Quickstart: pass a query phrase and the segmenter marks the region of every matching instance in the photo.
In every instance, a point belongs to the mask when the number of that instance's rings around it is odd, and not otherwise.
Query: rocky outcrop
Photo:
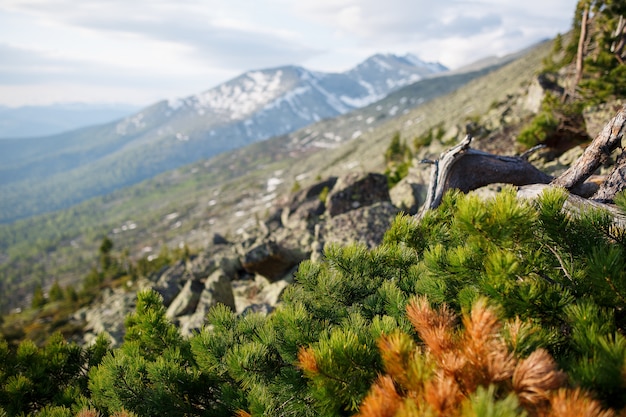
[[[422,205],[426,198],[430,172],[430,165],[421,164],[424,166],[416,167],[411,167],[407,176],[397,183],[389,192],[392,204],[400,209],[404,212],[411,215],[416,214],[420,206]]]
[[[327,208],[327,214],[332,217],[354,210],[358,208],[368,206],[378,202],[390,201],[390,199],[386,176],[376,173],[362,173],[354,172],[338,179],[336,185],[328,195],[326,202]]]
[[[323,214],[326,208],[324,195],[334,188],[337,181],[337,177],[333,177],[315,184],[305,189],[299,191],[294,194],[283,209],[281,219],[286,228],[298,228],[309,221],[314,220]]]
[[[273,239],[266,239],[261,242],[250,249],[243,255],[241,262],[244,269],[250,273],[262,275],[272,281],[280,279],[291,269],[307,257],[302,251],[293,250],[283,245],[277,244]]]
[[[323,238],[326,244],[340,244],[359,243],[364,244],[370,248],[377,246],[381,243],[385,233],[400,210],[387,201],[383,201],[369,206],[359,208],[349,212],[331,218],[326,224],[323,233]]]
[[[269,313],[277,306],[284,291],[292,282],[299,263],[306,259],[320,259],[324,246],[330,244],[361,243],[371,248],[381,243],[384,235],[400,208],[392,204],[385,175],[369,173],[351,173],[343,177],[321,181],[282,200],[282,204],[274,208],[256,235],[250,234],[235,242],[219,237],[204,252],[165,268],[142,284],[142,288],[152,288],[162,295],[168,318],[178,326],[183,334],[188,335],[202,328],[209,310],[219,302],[239,314],[254,312]],[[120,289],[104,294],[101,304],[81,312],[79,318],[87,322],[91,333],[85,336],[85,341],[95,338],[95,333],[107,331],[115,343],[121,343],[124,332],[123,325],[124,317],[135,308],[135,293]],[[413,202],[406,203],[413,209],[420,203],[419,188],[414,188]],[[413,187],[411,183],[418,176],[414,175],[402,185]]]

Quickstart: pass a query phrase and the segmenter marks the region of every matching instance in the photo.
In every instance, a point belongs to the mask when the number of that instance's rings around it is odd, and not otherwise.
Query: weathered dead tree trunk
[[[622,228],[626,228],[626,214],[621,211],[615,206],[584,198],[574,194],[569,194],[567,199],[564,204],[564,208],[567,212],[575,215],[587,210],[594,209],[598,209],[607,210],[613,218],[613,224]],[[529,199],[537,199],[546,189],[552,187],[548,184],[533,184],[520,187],[518,190],[517,196],[520,198]]]
[[[601,206],[615,213],[615,208],[601,203],[611,202],[617,193],[626,189],[626,156],[623,152],[618,158],[615,167],[604,183],[598,188],[595,184],[585,183],[598,167],[609,158],[612,152],[619,147],[626,128],[626,104],[597,136],[573,165],[556,179],[540,171],[522,157],[496,155],[470,148],[471,137],[467,136],[460,144],[441,154],[440,159],[436,161],[424,161],[432,164],[430,183],[425,203],[416,217],[420,218],[424,212],[439,206],[445,193],[451,189],[457,189],[463,192],[468,192],[490,184],[503,183],[522,186],[545,184],[541,187],[552,186],[564,188],[577,197],[572,197],[576,202],[575,206],[579,206],[585,201],[595,207]],[[591,200],[584,198],[594,193]],[[522,195],[529,192],[521,191]]]
[[[552,185],[564,187],[571,192],[577,185],[581,184],[592,175],[601,164],[606,162],[614,150],[621,145],[621,141],[626,127],[626,105],[617,114],[603,129],[586,149],[581,157],[567,170],[552,182]]]
[[[576,67],[576,72],[575,79],[574,88],[576,88],[582,79],[583,67],[584,49],[584,45],[586,37],[587,27],[587,22],[589,15],[589,5],[586,5],[582,15],[582,19],[580,31],[580,35],[577,52]]]
[[[522,157],[496,155],[470,148],[472,137],[468,135],[460,144],[442,154],[438,161],[425,161],[433,164],[429,186],[424,209],[433,209],[440,205],[443,196],[449,189],[457,189],[463,192],[467,192],[494,183],[507,183],[515,185],[522,185],[538,183],[550,183],[552,177],[540,171]]]

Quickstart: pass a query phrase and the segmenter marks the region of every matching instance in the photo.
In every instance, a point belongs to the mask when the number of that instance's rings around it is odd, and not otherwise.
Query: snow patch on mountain
[[[281,81],[283,74],[282,70],[276,71],[255,71],[247,73],[239,79],[226,83],[205,92],[192,97],[193,107],[197,110],[210,110],[220,113],[228,113],[232,120],[238,120],[250,115],[267,103],[276,98],[279,94],[283,92],[284,87]]]

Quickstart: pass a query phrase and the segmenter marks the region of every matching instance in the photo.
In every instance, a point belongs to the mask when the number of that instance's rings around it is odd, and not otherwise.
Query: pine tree
[[[80,346],[65,341],[61,335],[57,333],[50,338],[43,347],[39,348],[30,340],[23,341],[13,352],[4,341],[0,339],[0,404],[8,415],[15,415],[39,412],[43,415],[51,415],[58,412],[66,412],[74,405],[84,402],[88,395],[87,391],[86,377],[84,370],[86,359],[85,353]]]
[[[60,285],[59,285],[58,281],[55,280],[49,291],[49,300],[52,302],[58,301],[62,301],[64,298],[64,292]]]
[[[220,393],[219,381],[211,374],[200,374],[191,353],[189,341],[182,338],[175,326],[167,321],[161,297],[151,290],[138,293],[136,312],[128,316],[125,323],[126,329],[124,344],[118,349],[105,355],[100,365],[91,371],[89,384],[94,404],[100,409],[109,413],[127,410],[142,416],[224,415],[226,411],[223,404],[218,400]]]
[[[46,303],[47,301],[43,292],[43,288],[42,288],[41,284],[37,284],[33,292],[33,297],[31,302],[31,306],[34,308],[39,308],[43,307]]]

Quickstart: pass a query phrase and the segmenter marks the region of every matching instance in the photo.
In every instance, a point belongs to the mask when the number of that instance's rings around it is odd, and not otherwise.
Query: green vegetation
[[[386,235],[382,245],[372,250],[356,245],[327,248],[323,262],[304,262],[297,272],[296,283],[285,292],[282,306],[268,316],[253,313],[239,317],[221,305],[210,310],[204,330],[185,340],[165,317],[165,310],[157,293],[140,292],[135,313],[127,317],[124,345],[111,349],[102,337],[94,348],[82,349],[55,336],[40,349],[28,340],[13,348],[3,341],[0,348],[0,403],[9,416],[21,413],[75,413],[95,410],[103,415],[128,412],[138,415],[289,415],[308,416],[371,415],[377,404],[412,406],[408,401],[390,401],[409,397],[417,409],[437,414],[436,404],[448,405],[462,415],[486,415],[479,410],[500,410],[498,415],[555,415],[557,406],[579,407],[586,403],[599,416],[604,407],[623,411],[626,401],[623,388],[626,374],[626,318],[620,312],[626,308],[626,231],[615,227],[605,212],[592,211],[573,218],[562,212],[565,194],[555,189],[546,193],[536,202],[518,201],[511,187],[489,201],[456,193],[448,193],[439,209],[427,213],[418,224],[408,216],[399,216]],[[623,210],[626,198],[623,194],[616,200]],[[452,379],[432,379],[440,373]],[[437,402],[436,398],[450,398],[450,402]]]
[[[585,42],[590,45],[597,45],[594,49],[586,54],[583,65],[584,70],[579,87],[583,98],[591,104],[597,104],[613,97],[620,97],[626,95],[626,65],[624,65],[624,57],[626,53],[624,46],[625,37],[624,26],[620,27],[626,14],[626,6],[622,1],[608,0],[584,0],[579,2],[576,14],[576,20],[581,19],[586,7],[591,15],[592,27]]]
[[[436,140],[441,142],[445,133],[443,122],[434,127],[430,129],[424,134],[418,136],[414,138],[413,143],[415,150],[418,151],[423,147],[427,147],[435,140]]]
[[[46,296],[41,285],[36,285],[32,295],[31,308],[19,313],[7,314],[0,323],[0,333],[9,344],[16,345],[25,339],[42,346],[48,337],[55,332],[60,334],[67,340],[82,332],[83,324],[71,321],[70,317],[77,309],[88,305],[106,288],[124,288],[128,290],[136,290],[132,284],[140,277],[147,277],[166,266],[189,258],[191,252],[186,246],[172,250],[164,246],[157,257],[150,261],[145,256],[136,262],[131,262],[125,250],[118,254],[113,251],[113,242],[108,238],[103,238],[97,256],[89,273],[85,275],[78,291],[71,285],[64,287],[55,281]]]
[[[539,112],[531,121],[528,125],[521,130],[517,139],[519,143],[529,148],[541,143],[545,143],[553,147],[557,147],[589,139],[584,129],[585,122],[582,113],[585,103],[581,101],[563,101],[557,94],[546,92]]]
[[[552,54],[544,60],[544,68],[539,76],[549,88],[542,103],[540,112],[522,129],[518,137],[518,142],[526,147],[531,147],[542,142],[556,148],[588,139],[585,128],[585,123],[582,113],[585,108],[622,97],[626,94],[626,67],[624,63],[626,38],[626,30],[623,25],[623,17],[626,13],[626,7],[623,2],[607,0],[579,0],[574,19],[574,29],[569,39],[568,45],[564,46],[563,39],[560,35],[554,41]],[[569,82],[572,86],[565,88],[558,85],[558,71],[567,66],[571,67],[576,73]]]
[[[385,174],[387,177],[389,188],[391,188],[407,175],[412,162],[412,153],[409,147],[405,142],[401,140],[399,132],[396,132],[393,136],[387,149],[384,156],[387,168]]]

